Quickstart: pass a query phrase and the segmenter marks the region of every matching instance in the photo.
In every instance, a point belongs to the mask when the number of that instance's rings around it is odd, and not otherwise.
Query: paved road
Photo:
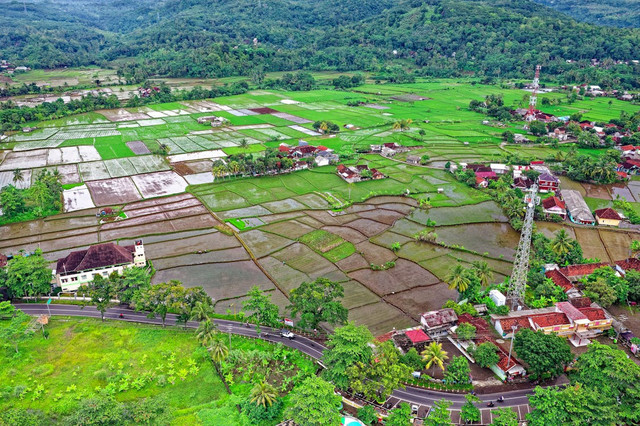
[[[322,352],[325,347],[311,340],[299,335],[293,340],[280,337],[277,329],[262,327],[263,335],[259,337],[253,326],[249,328],[238,322],[216,319],[214,321],[222,332],[251,337],[256,337],[273,342],[278,342],[298,350],[321,362]],[[394,406],[403,401],[431,408],[435,402],[444,399],[454,402],[451,408],[454,418],[462,405],[466,402],[464,395],[408,387],[403,390],[396,390],[387,402],[389,406]],[[488,394],[479,396],[483,402],[476,405],[480,408],[485,407],[488,401],[494,401],[500,396],[504,396],[505,402],[501,404],[496,404],[496,408],[506,406],[511,407],[523,417],[529,411],[527,395],[532,392],[529,390],[518,390],[499,394]],[[136,312],[126,308],[114,307],[107,310],[105,314],[105,319],[161,325],[162,321],[158,318],[147,318],[146,313]],[[75,305],[67,305],[53,304],[48,306],[52,315],[69,316],[78,316],[100,318],[100,312],[93,306],[82,307]],[[47,305],[23,303],[14,305],[29,315],[48,314]],[[490,423],[491,414],[489,409],[482,409],[484,423]],[[166,325],[176,325],[176,315],[167,314]],[[191,321],[187,323],[187,328],[197,328],[198,322]],[[120,313],[124,315],[123,319],[119,317]],[[264,336],[265,332],[269,334],[268,338]]]

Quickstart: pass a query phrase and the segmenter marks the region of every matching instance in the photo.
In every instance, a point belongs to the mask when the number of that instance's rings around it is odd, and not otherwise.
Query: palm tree
[[[565,229],[561,229],[558,233],[554,239],[551,244],[551,248],[554,253],[559,256],[563,256],[567,254],[572,247],[572,240],[567,233]]]
[[[421,354],[423,357],[423,359],[426,363],[426,370],[433,366],[435,370],[436,365],[442,370],[444,371],[444,362],[449,358],[447,352],[442,349],[442,344],[440,343],[432,342]]]
[[[640,250],[640,241],[638,240],[633,240],[630,245],[630,250],[632,251],[632,255],[635,257]]]
[[[277,397],[277,393],[274,387],[265,380],[255,384],[251,391],[251,402],[255,402],[257,405],[261,405],[264,407],[270,406],[274,402]]]
[[[324,133],[326,133],[328,130],[328,123],[326,121],[322,121],[320,124],[319,129]]]
[[[210,319],[213,313],[211,305],[209,303],[205,303],[198,301],[192,310],[191,315],[191,319],[198,321],[204,321]]]
[[[402,129],[402,125],[400,120],[393,122],[392,130],[400,130]]]
[[[24,178],[22,170],[18,169],[16,169],[13,171],[13,175],[12,180],[14,184],[17,184],[19,182],[23,182],[24,180]]]
[[[208,349],[211,356],[211,360],[215,368],[217,373],[224,384],[228,394],[231,394],[229,387],[220,370],[220,366],[221,362],[227,358],[229,354],[229,349],[223,341],[219,339],[212,339]]]
[[[249,144],[246,138],[244,138],[240,140],[239,147],[243,149],[245,151],[245,153],[249,146]]]
[[[215,323],[209,319],[201,321],[196,331],[196,337],[205,347],[208,343],[213,341],[218,331],[217,327]]]
[[[487,286],[493,279],[494,275],[487,262],[483,261],[474,261],[472,264],[473,271],[479,279],[483,286]]]
[[[461,293],[467,290],[471,280],[467,276],[467,271],[460,263],[451,268],[447,276],[445,281],[449,284],[449,289],[457,289],[458,292]]]

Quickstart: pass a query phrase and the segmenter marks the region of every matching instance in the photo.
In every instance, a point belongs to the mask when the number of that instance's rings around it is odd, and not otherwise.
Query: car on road
[[[281,329],[280,332],[281,337],[290,339],[290,340],[295,338],[295,334],[290,331],[286,329]]]

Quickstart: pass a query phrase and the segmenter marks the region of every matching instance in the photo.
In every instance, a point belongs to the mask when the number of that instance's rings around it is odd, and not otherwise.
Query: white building
[[[114,243],[109,243],[94,245],[85,250],[72,252],[64,258],[58,260],[55,273],[57,285],[61,287],[62,291],[76,291],[79,287],[92,281],[97,274],[106,277],[115,272],[122,274],[126,268],[135,267],[143,267],[147,264],[142,240],[136,240],[134,245],[126,246],[120,246]]]

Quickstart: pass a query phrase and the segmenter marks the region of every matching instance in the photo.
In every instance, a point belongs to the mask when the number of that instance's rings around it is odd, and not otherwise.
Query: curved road
[[[270,336],[258,335],[253,325],[249,328],[240,322],[218,319],[213,320],[221,332],[262,339],[273,342],[279,342],[289,347],[299,350],[320,362],[324,346],[305,337],[297,335],[295,339],[291,340],[280,337],[278,329],[262,327],[263,333],[267,332]],[[430,407],[437,401],[445,399],[453,403],[450,408],[454,413],[455,419],[456,413],[466,401],[463,394],[455,394],[410,387],[403,390],[395,390],[388,402],[395,405],[397,400]],[[495,404],[497,408],[504,406],[512,407],[523,417],[529,410],[527,397],[532,390],[517,390],[498,394],[478,395],[482,402],[476,405],[480,408],[486,408],[487,401],[494,401],[500,396],[504,396],[505,402],[501,404]],[[161,325],[162,321],[158,318],[148,318],[144,312],[136,312],[126,308],[115,307],[108,309],[105,313],[105,319]],[[52,315],[67,316],[77,316],[97,318],[101,317],[100,312],[93,306],[87,306],[52,304],[48,306]],[[13,305],[29,315],[40,315],[49,313],[47,306],[41,303],[22,303]],[[166,324],[172,326],[176,325],[176,315],[168,314],[166,318]],[[488,409],[482,409],[483,421],[487,417],[490,423],[491,415]],[[185,325],[189,328],[198,328],[198,322],[190,321]],[[125,318],[118,318],[121,313]]]

